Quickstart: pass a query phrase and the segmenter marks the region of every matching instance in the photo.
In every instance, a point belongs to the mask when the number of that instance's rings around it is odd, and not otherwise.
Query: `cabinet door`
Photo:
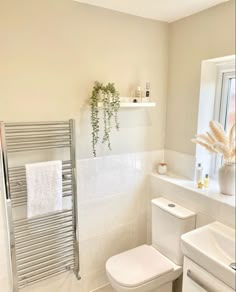
[[[234,292],[234,290],[219,280],[199,266],[192,261],[185,257],[184,260],[183,284],[183,288],[182,292]]]

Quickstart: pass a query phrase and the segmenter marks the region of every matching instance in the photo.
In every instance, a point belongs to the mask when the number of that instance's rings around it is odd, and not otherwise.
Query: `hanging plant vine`
[[[93,154],[96,158],[96,146],[99,140],[99,114],[98,103],[101,102],[103,106],[103,111],[104,131],[102,141],[102,143],[107,143],[109,149],[111,150],[111,146],[110,135],[112,128],[112,117],[114,118],[115,126],[116,130],[119,131],[118,113],[120,106],[119,92],[116,89],[114,83],[109,83],[105,86],[99,82],[95,82],[90,100],[91,112],[92,139],[92,146]]]

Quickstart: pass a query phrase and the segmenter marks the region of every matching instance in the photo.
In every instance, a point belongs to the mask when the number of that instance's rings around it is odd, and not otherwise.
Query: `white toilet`
[[[180,239],[181,235],[195,228],[195,213],[162,197],[157,199],[152,200],[152,246],[147,245],[143,245],[114,256],[109,259],[106,263],[106,272],[109,280],[113,288],[119,292],[172,292],[172,282],[181,275],[182,271],[183,257],[180,245]]]

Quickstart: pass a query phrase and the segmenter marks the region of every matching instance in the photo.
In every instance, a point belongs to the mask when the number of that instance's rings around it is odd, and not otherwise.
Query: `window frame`
[[[217,83],[215,100],[214,113],[214,120],[218,121],[224,128],[226,131],[227,129],[227,119],[228,113],[229,93],[230,87],[232,80],[236,78],[236,70],[235,65],[233,62],[232,64],[228,64],[228,66],[227,67],[219,68],[218,72]],[[223,157],[222,159],[221,155],[215,154],[212,160],[211,172],[213,177],[217,177],[218,173],[218,170],[221,166],[223,162]]]

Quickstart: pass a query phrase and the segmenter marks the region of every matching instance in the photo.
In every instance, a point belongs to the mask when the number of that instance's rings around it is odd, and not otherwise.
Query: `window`
[[[202,60],[200,90],[199,101],[198,118],[197,129],[196,133],[203,133],[209,130],[209,121],[216,120],[220,122],[227,131],[235,121],[235,104],[236,60],[236,56],[234,55],[212,59]],[[203,165],[205,172],[209,174],[213,178],[217,176],[219,167],[221,166],[222,160],[220,155],[213,155],[202,148],[201,146],[197,145],[196,148],[196,160]]]
[[[228,72],[221,72],[221,74],[219,74],[218,83],[218,88],[216,96],[215,105],[215,120],[218,120],[223,126],[227,132],[229,131],[232,126],[235,122],[235,103],[236,95],[235,90],[236,76],[236,72],[234,71],[230,71]],[[217,174],[218,168],[222,165],[223,161],[222,158],[218,155],[217,154],[215,158],[213,161],[213,174]]]

